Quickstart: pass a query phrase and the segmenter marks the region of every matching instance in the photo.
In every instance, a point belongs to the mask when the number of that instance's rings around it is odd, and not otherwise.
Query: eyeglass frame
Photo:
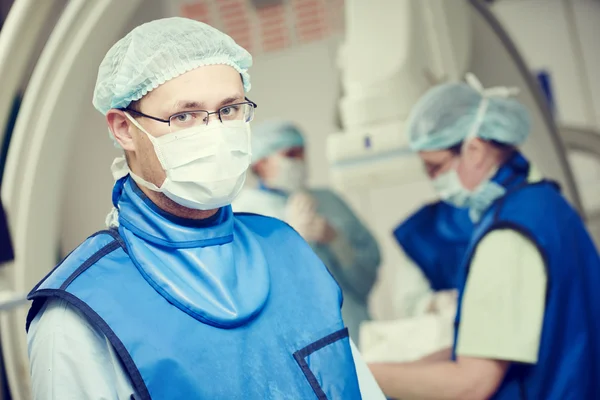
[[[228,107],[237,106],[248,104],[252,106],[255,109],[259,106],[255,103],[246,97],[245,98],[246,101],[240,103],[236,103],[223,106],[216,111],[212,112],[205,110],[192,110],[180,112],[170,115],[168,120],[148,115],[139,111],[132,109],[128,107],[120,108],[121,111],[134,113],[140,116],[164,123],[167,123],[170,128],[171,126],[171,118],[190,113],[196,113],[203,112],[207,113],[206,125],[208,125],[211,115],[217,114],[220,122],[223,123],[221,115],[221,110]]]

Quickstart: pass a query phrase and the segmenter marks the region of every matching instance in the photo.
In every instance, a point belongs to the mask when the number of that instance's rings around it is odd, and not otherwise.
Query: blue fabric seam
[[[492,224],[488,230],[482,235],[482,238],[490,233],[494,231],[505,229],[509,229],[517,232],[526,237],[536,248],[540,253],[542,257],[546,271],[547,280],[546,301],[547,302],[549,295],[551,284],[551,279],[549,267],[549,260],[546,252],[535,239],[532,233],[526,228],[516,223],[509,221],[500,221],[500,222]]]
[[[28,299],[30,300],[29,295],[33,293],[52,275],[69,257],[73,252],[79,248],[79,246],[74,249],[59,263],[49,272],[35,285],[28,295]],[[102,234],[108,234],[115,238],[110,232],[106,230],[102,230],[95,233],[88,237],[86,241]],[[125,252],[127,250],[124,248]]]
[[[546,179],[536,182],[530,183],[526,181],[522,183],[512,190],[508,191],[505,195],[498,200],[498,205],[494,213],[494,222],[498,219],[500,211],[502,210],[503,203],[507,200],[508,197],[517,192],[523,189],[548,184],[554,185],[555,187],[559,188],[558,184],[551,180]]]
[[[120,221],[122,226],[129,230],[137,236],[150,242],[163,246],[173,248],[184,248],[207,247],[229,243],[233,241],[233,234],[230,234],[216,238],[197,240],[191,241],[171,242],[143,232],[128,221],[122,216],[120,216]]]
[[[54,297],[59,298],[66,301],[83,313],[93,325],[101,331],[108,339],[121,359],[132,382],[135,389],[139,395],[139,400],[152,400],[147,387],[140,373],[131,356],[127,351],[124,345],[107,323],[88,305],[83,301],[74,295],[66,291],[58,289],[42,289],[32,295],[31,299],[42,304],[36,308],[39,310],[47,298]],[[36,315],[28,315],[27,326]]]
[[[71,283],[84,272],[104,257],[117,249],[121,248],[121,246],[116,240],[109,243],[96,252],[77,268],[63,283],[59,289],[62,290],[66,290]]]
[[[546,272],[547,282],[546,286],[547,288],[545,298],[545,302],[547,305],[550,295],[552,276],[550,275],[549,262],[547,254],[544,250],[534,238],[533,234],[527,229],[516,223],[507,221],[500,221],[500,222],[492,224],[488,230],[483,234],[480,240],[489,233],[502,229],[508,228],[521,234],[531,241],[540,253],[543,259]],[[527,400],[528,397],[526,393],[527,390],[525,381],[526,377],[524,375],[519,381],[520,395],[523,400]],[[497,211],[493,219],[497,221],[499,213]],[[502,205],[498,208],[501,209]]]
[[[546,254],[536,241],[535,241],[530,233],[524,228],[520,228],[517,224],[511,223],[507,223],[505,224],[498,224],[495,226],[510,225],[513,229],[517,230],[529,238],[536,246],[542,255],[545,264],[547,268],[546,272],[547,278],[546,303],[549,297],[551,286],[552,278],[549,273],[549,267],[548,269],[549,262]],[[560,192],[560,186],[558,183],[551,180],[543,180],[525,186],[525,187],[529,186],[530,187],[537,186],[545,184],[549,184],[555,187]],[[589,311],[585,313],[588,319],[588,326],[592,327],[595,325],[589,320],[591,313]],[[495,215],[495,220],[499,216],[499,211],[497,211]],[[592,337],[597,337],[597,331],[596,333],[592,333]],[[589,301],[586,303],[591,304]],[[577,264],[578,268],[580,266]]]
[[[111,229],[99,232],[101,233],[105,233],[113,237],[119,244],[126,253],[129,254],[128,250],[124,242],[117,229],[115,228],[111,228]]]
[[[319,350],[338,341],[348,337],[349,335],[348,328],[344,328],[324,337],[295,352],[293,356],[296,361],[299,365],[309,384],[313,390],[318,400],[328,400],[327,396],[318,382],[316,377],[310,368],[306,360],[306,357]]]

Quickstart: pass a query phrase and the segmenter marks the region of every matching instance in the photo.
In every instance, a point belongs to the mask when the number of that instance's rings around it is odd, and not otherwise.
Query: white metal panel
[[[579,61],[574,50],[568,21],[564,11],[565,0],[520,0],[516,1],[497,1],[491,9],[515,41],[527,64],[534,70],[544,69],[550,72],[553,81],[555,102],[559,112],[557,116],[561,123],[589,126],[588,106],[585,101],[584,94],[585,89],[579,76]],[[593,50],[598,45],[594,45],[590,48],[592,53],[599,53]],[[578,0],[567,0],[574,3],[582,3]],[[597,37],[592,37],[593,42],[597,42]]]
[[[569,160],[572,166],[576,182],[581,195],[583,214],[585,218],[586,224],[598,248],[600,248],[600,131],[596,130],[572,126],[561,126],[560,131],[568,150]]]
[[[471,43],[472,27],[470,14],[466,2],[450,2],[446,0],[426,0],[422,3],[423,11],[424,33],[427,38],[426,43],[428,44],[425,49],[428,54],[428,65],[434,78],[439,81],[446,80],[458,80],[463,78],[467,66],[470,62],[472,54]]]
[[[596,0],[576,0],[568,2],[575,16],[572,23],[576,36],[573,41],[581,51],[581,64],[579,69],[584,76],[579,79],[585,83],[584,89],[588,92],[584,98],[589,109],[588,113],[591,114],[589,121],[596,129],[600,129],[600,51],[598,51],[598,40],[600,36],[600,1]],[[556,57],[556,61],[561,60],[565,57]]]
[[[0,140],[4,133],[4,129],[16,95],[19,90],[25,74],[28,70],[31,57],[37,47],[36,45],[39,40],[39,35],[44,26],[44,21],[61,2],[51,0],[40,2],[36,0],[17,0],[12,6],[0,33],[0,77],[2,77],[2,90],[0,90]]]
[[[114,27],[124,25],[140,1],[99,0],[92,2],[84,0],[72,0],[65,9],[42,54],[27,89],[15,127],[9,151],[2,190],[2,197],[13,231],[16,256],[14,263],[3,270],[5,281],[10,282],[13,290],[20,292],[28,290],[55,264],[58,250],[57,243],[59,224],[59,213],[67,161],[73,137],[82,127],[76,126],[78,113],[83,104],[91,98],[91,87],[76,82],[94,82],[98,65],[104,53],[98,49],[107,49],[120,32]],[[2,342],[13,398],[18,400],[30,398],[25,336],[22,328],[26,309],[2,317]]]

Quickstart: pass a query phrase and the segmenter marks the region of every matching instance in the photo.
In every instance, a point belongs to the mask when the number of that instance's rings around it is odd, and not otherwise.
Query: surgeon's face
[[[441,150],[437,151],[428,151],[418,152],[423,164],[426,172],[430,179],[434,179],[440,175],[450,170],[456,163],[459,155],[451,150]]]
[[[166,120],[172,115],[183,111],[202,110],[213,112],[229,104],[244,102],[244,92],[242,80],[238,72],[233,67],[222,65],[214,65],[197,68],[159,86],[139,101],[137,105],[138,111],[148,115]],[[120,110],[110,110],[107,116],[108,121],[116,139],[126,152],[128,157],[128,162],[131,170],[146,180],[160,187],[167,176],[159,162],[152,144],[146,135],[134,126]],[[159,137],[171,133],[168,124],[132,114],[146,131],[155,137]],[[142,188],[150,198],[160,197],[163,203],[169,201],[163,194],[148,191]],[[218,115],[212,114],[210,123],[218,119]]]
[[[298,146],[293,148],[284,149],[258,162],[254,168],[256,172],[263,181],[269,181],[274,179],[282,172],[280,159],[282,158],[304,162],[305,158],[305,152],[304,147]]]
[[[495,165],[497,167],[498,155],[492,144],[478,138],[468,140],[465,145],[452,149],[433,151],[424,151],[419,153],[429,178],[433,180],[454,168],[464,188],[470,190],[474,190],[481,182],[487,178],[490,171]]]

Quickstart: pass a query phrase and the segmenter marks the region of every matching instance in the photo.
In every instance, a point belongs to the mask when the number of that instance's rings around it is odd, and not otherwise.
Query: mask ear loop
[[[162,192],[162,189],[138,176],[131,171],[124,156],[122,156],[114,159],[114,160],[111,166],[111,171],[116,184],[118,184],[120,180],[129,175],[133,178],[135,182],[156,192]],[[119,211],[115,203],[105,219],[105,226],[110,229],[119,227]]]
[[[129,120],[135,126],[146,135],[152,144],[158,159],[160,163],[163,170],[167,171],[166,164],[165,160],[157,140],[156,138],[149,133],[140,125],[138,121],[133,118],[128,112],[123,112]]]
[[[252,130],[250,124],[250,122],[246,122],[247,128],[246,126],[247,144],[247,153],[250,160],[252,160]]]
[[[114,159],[111,168],[111,172],[116,185],[118,185],[120,180],[127,176],[129,173],[129,171],[125,157],[121,156]],[[119,211],[117,207],[117,200],[115,200],[115,194],[113,190],[113,205],[110,212],[108,214],[105,219],[105,224],[108,229],[119,228]]]
[[[114,180],[117,181],[125,176],[129,175],[133,178],[135,182],[153,191],[158,192],[163,192],[162,188],[157,186],[154,184],[145,180],[131,171],[124,156],[115,158],[111,166],[111,170]],[[126,113],[134,125],[143,132],[150,136],[143,128]],[[160,162],[160,157],[157,151],[157,157],[159,157]],[[152,141],[153,138],[149,139]]]

